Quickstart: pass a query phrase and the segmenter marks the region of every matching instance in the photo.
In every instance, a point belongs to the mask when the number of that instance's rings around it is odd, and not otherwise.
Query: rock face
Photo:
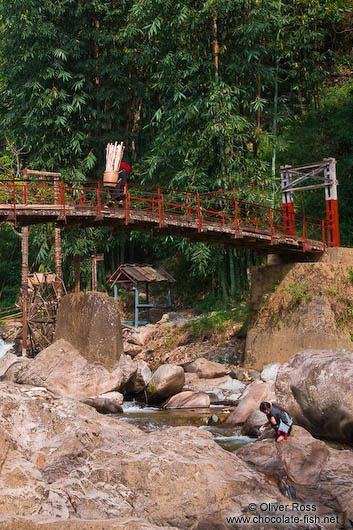
[[[271,481],[276,480],[281,490],[291,491],[293,501],[287,500],[286,504],[290,504],[294,501],[304,504],[314,504],[317,508],[316,513],[337,514],[340,520],[327,528],[351,528],[351,521],[353,521],[353,497],[352,492],[353,454],[350,450],[338,450],[330,448],[323,442],[314,438],[302,428],[295,425],[288,440],[278,443],[273,440],[258,441],[243,447],[237,451],[237,456],[252,466],[258,471],[265,474]]]
[[[229,425],[239,425],[245,422],[252,412],[257,411],[261,402],[264,401],[271,401],[274,396],[272,386],[261,381],[256,381],[247,387],[245,397],[242,397],[236,409],[230,414],[225,423]],[[263,424],[267,421],[265,416],[263,414]]]
[[[259,432],[259,427],[265,424],[267,420],[266,416],[259,410],[254,410],[246,419],[245,423],[242,425],[241,434],[251,437],[258,437],[260,433]]]
[[[250,319],[246,342],[244,364],[262,370],[264,365],[275,362],[284,363],[296,352],[306,349],[336,349],[351,348],[351,317],[349,313],[350,301],[353,297],[353,285],[349,278],[352,260],[352,249],[342,249],[348,252],[349,260],[344,260],[340,255],[338,262],[297,263],[266,266],[252,269]]]
[[[110,370],[114,368],[123,350],[122,333],[118,306],[112,298],[102,293],[92,292],[85,293],[75,293],[64,296],[61,300],[57,316],[55,336],[55,340],[64,339],[74,346],[85,359],[91,363],[95,362]]]
[[[292,416],[296,423],[302,426],[314,435],[333,440],[353,443],[353,391],[352,387],[353,373],[353,352],[349,350],[305,350],[297,353],[291,358],[289,362],[281,366],[277,376],[275,388],[278,402],[284,406]]]
[[[209,433],[194,427],[177,427],[152,433],[146,433],[123,421],[99,414],[92,408],[72,399],[56,398],[50,393],[42,389],[1,382],[0,387],[0,503],[2,520],[21,517],[32,520],[27,526],[9,526],[5,528],[41,529],[40,521],[57,520],[53,526],[43,526],[45,530],[66,529],[113,530],[123,520],[141,519],[150,524],[149,528],[156,526],[184,529],[229,529],[225,515],[239,515],[250,500],[257,499],[283,503],[285,499],[274,485],[253,470],[238,457],[225,451],[216,444]],[[140,528],[132,523],[123,530]]]
[[[77,398],[91,398],[107,392],[119,389],[123,381],[123,372],[118,368],[111,372],[109,372],[102,366],[91,364],[74,349],[71,344],[61,339],[50,346],[38,354],[35,359],[27,363],[23,363],[14,366],[17,370],[15,376],[15,382],[22,384],[27,384],[40,387],[45,387],[56,395]]]
[[[210,397],[205,392],[199,392],[185,391],[177,394],[171,397],[162,407],[166,409],[191,408],[208,408],[210,405]]]
[[[151,377],[147,390],[149,403],[160,403],[169,397],[180,392],[184,385],[185,379],[184,370],[180,366],[172,365],[161,365]]]
[[[185,367],[185,372],[190,373],[196,373],[199,378],[203,378],[210,379],[224,376],[227,372],[227,367],[219,363],[213,362],[206,359],[202,357],[200,357]]]

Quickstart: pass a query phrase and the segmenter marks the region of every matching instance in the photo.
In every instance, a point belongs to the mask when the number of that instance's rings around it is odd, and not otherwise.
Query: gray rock
[[[44,387],[55,394],[62,396],[77,398],[96,397],[100,394],[119,389],[124,379],[124,373],[118,368],[110,372],[100,365],[88,363],[71,344],[61,339],[50,346],[41,352],[32,360],[28,363],[19,363],[16,374],[14,378],[17,383],[30,385],[40,387]]]
[[[210,398],[207,393],[201,392],[183,391],[169,398],[167,402],[163,404],[163,408],[168,409],[183,409],[204,408],[208,408],[210,405]]]
[[[278,371],[280,367],[280,363],[272,363],[267,365],[263,368],[263,369],[260,376],[261,380],[265,382],[274,382],[276,379]]]
[[[60,303],[56,321],[55,341],[63,339],[70,343],[90,363],[97,363],[109,370],[114,369],[118,360],[123,351],[122,333],[118,306],[114,299],[105,294],[96,292],[71,293],[63,297]]]
[[[185,367],[185,372],[192,373],[196,373],[199,378],[211,379],[224,376],[227,373],[228,369],[225,365],[218,363],[210,361],[202,357],[200,357]]]
[[[151,403],[161,403],[169,397],[180,392],[183,388],[185,380],[184,370],[179,366],[166,364],[159,367],[153,375],[147,387],[148,401]]]
[[[301,425],[314,435],[329,439],[353,443],[353,392],[352,388],[353,372],[353,352],[349,350],[304,350],[297,353],[286,363],[279,368],[275,386],[278,401],[291,414],[297,424]]]
[[[229,530],[225,515],[241,515],[244,508],[250,501],[285,502],[285,498],[274,484],[264,478],[236,455],[225,451],[215,443],[209,432],[193,427],[176,427],[147,434],[124,421],[99,414],[92,408],[73,399],[56,398],[46,391],[4,382],[0,387],[0,460],[1,464],[0,489],[1,521],[23,517],[29,521],[27,526],[10,526],[11,530],[25,529],[32,530],[32,524],[37,524],[55,520],[52,526],[42,527],[46,530],[121,530],[120,526],[112,526],[112,521],[127,520],[124,530],[152,529],[156,526],[186,529],[197,528]],[[128,526],[129,518],[146,520],[151,526]]]

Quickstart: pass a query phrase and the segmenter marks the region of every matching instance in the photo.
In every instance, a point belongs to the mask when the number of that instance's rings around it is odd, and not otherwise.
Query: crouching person
[[[291,432],[293,421],[288,412],[272,403],[266,402],[262,402],[259,407],[260,411],[267,415],[268,422],[263,426],[263,430],[274,429],[277,437],[276,440],[278,442],[282,441],[283,439],[287,439]]]

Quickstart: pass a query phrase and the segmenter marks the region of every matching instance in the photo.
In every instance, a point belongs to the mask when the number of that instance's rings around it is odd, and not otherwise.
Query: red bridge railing
[[[198,233],[208,223],[231,227],[237,237],[243,229],[270,235],[272,245],[274,244],[276,236],[282,234],[303,240],[303,251],[311,251],[313,242],[322,242],[322,250],[326,249],[326,231],[325,220],[310,216],[295,214],[290,219],[284,218],[282,209],[237,200],[234,192],[225,196],[217,193],[201,193],[128,183],[124,187],[122,206],[125,211],[125,225],[129,224],[131,212],[135,210],[141,210],[157,218],[158,225],[161,229],[168,219],[169,224],[176,218],[196,222]],[[14,181],[0,181],[0,206],[11,206],[16,220],[17,210],[20,206],[59,206],[61,218],[65,218],[68,208],[82,209],[91,208],[99,218],[105,212],[113,211],[118,205],[106,209],[104,205],[110,200],[109,188],[103,188],[101,182],[87,182],[68,184],[62,181],[56,183],[40,181]]]

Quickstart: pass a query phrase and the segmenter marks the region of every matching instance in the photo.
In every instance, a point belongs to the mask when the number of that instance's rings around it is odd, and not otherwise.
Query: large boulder
[[[133,375],[125,387],[125,391],[130,394],[135,394],[140,392],[144,390],[150,381],[152,376],[152,372],[146,362],[142,360],[137,360],[136,363],[137,367]]]
[[[123,404],[123,395],[118,392],[109,392],[93,398],[81,398],[80,401],[96,409],[100,413],[106,414],[109,413],[113,414],[122,413],[123,411],[122,402]]]
[[[187,378],[187,382],[184,387],[185,390],[191,390],[195,392],[204,392],[209,395],[212,403],[216,403],[220,401],[237,401],[246,387],[245,385],[236,379],[234,379],[229,376],[225,376],[212,379],[201,379],[196,376],[196,374],[186,374]]]
[[[23,366],[31,362],[31,359],[23,357],[17,357],[15,354],[7,353],[0,361],[1,362],[0,367],[0,380],[6,380],[15,382],[17,373],[22,370]]]
[[[124,379],[123,372],[118,368],[110,372],[102,366],[95,364],[91,364],[70,344],[64,340],[60,339],[38,354],[35,359],[28,363],[23,363],[16,365],[17,369],[15,378],[15,382],[22,384],[26,384],[40,387],[44,387],[57,395],[76,398],[85,398],[95,397],[101,394],[119,389]]]
[[[324,527],[333,529],[344,528],[352,528],[353,516],[352,476],[353,472],[353,453],[349,450],[339,450],[329,447],[325,442],[315,439],[301,427],[294,425],[288,440],[277,443],[274,439],[270,440],[258,441],[243,447],[237,451],[237,456],[256,470],[268,477],[271,482],[276,481],[280,489],[290,495],[291,501],[287,500],[285,504],[292,505],[294,501],[301,505],[314,505],[314,509],[307,515],[313,515],[313,510],[320,517],[322,524],[324,515],[333,517],[334,524]],[[323,526],[309,526],[305,528],[323,528]]]
[[[285,364],[280,367],[277,377],[275,387],[278,402],[284,406],[292,416],[297,424],[301,425],[314,435],[325,438],[353,443],[353,390],[352,386],[353,374],[353,352],[349,350],[305,350],[297,353]]]
[[[169,397],[180,392],[184,385],[185,377],[183,368],[179,366],[166,364],[159,367],[152,376],[147,387],[148,402],[153,403],[161,403]]]
[[[15,362],[19,361],[19,356],[18,358],[15,354],[8,352],[6,354],[1,357],[0,358],[0,376],[4,374],[9,367],[11,365]]]
[[[262,401],[270,401],[274,396],[273,389],[273,385],[260,381],[256,381],[248,386],[239,403],[235,410],[230,414],[225,423],[229,425],[239,425],[245,422],[252,412],[259,409],[259,406]],[[263,424],[266,420],[265,415]]]
[[[201,392],[183,391],[169,398],[167,402],[163,404],[163,408],[167,409],[192,408],[208,408],[210,405],[210,398],[207,393]]]
[[[72,399],[55,397],[47,390],[2,382],[0,386],[0,497],[1,519],[22,518],[28,519],[28,527],[22,519],[21,526],[10,526],[11,529],[41,529],[40,523],[56,519],[56,523],[42,529],[75,530],[113,530],[120,521],[139,518],[150,524],[151,530],[156,526],[184,529],[209,528],[228,529],[227,515],[239,516],[250,501],[282,503],[286,500],[276,486],[256,472],[234,454],[225,451],[214,442],[209,432],[193,427],[177,427],[151,433],[146,433],[123,421],[99,414],[92,408]],[[140,528],[131,524],[126,530]]]
[[[137,369],[137,362],[134,360],[128,355],[122,354],[118,362],[116,367],[120,369],[122,371],[123,375],[123,379],[121,389],[125,389],[125,388],[133,378],[135,376]]]
[[[114,299],[102,293],[93,292],[67,294],[61,300],[56,321],[55,340],[64,339],[74,346],[85,359],[91,363],[95,362],[110,370],[114,368],[120,356],[123,352],[123,346],[122,333],[118,306]]]
[[[221,377],[227,374],[228,368],[224,365],[206,359],[202,357],[200,357],[185,367],[185,372],[192,373],[196,373],[199,378],[213,379],[214,378]]]

